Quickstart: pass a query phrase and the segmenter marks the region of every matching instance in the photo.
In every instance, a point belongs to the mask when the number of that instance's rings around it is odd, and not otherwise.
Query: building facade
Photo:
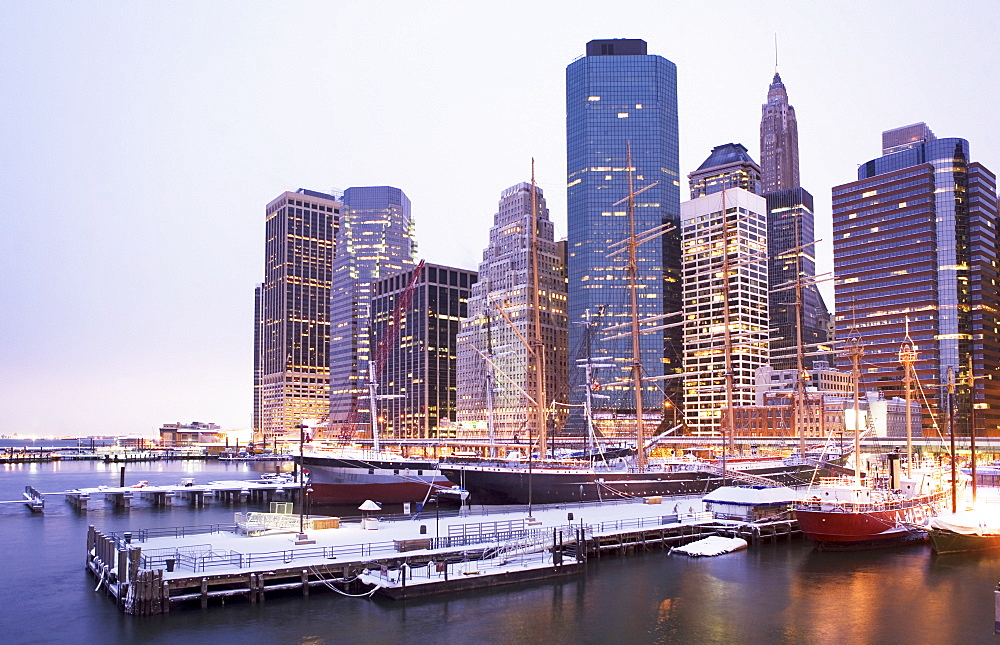
[[[777,369],[794,369],[797,364],[796,350],[801,342],[803,353],[803,363],[807,368],[816,361],[831,361],[833,355],[822,353],[831,347],[829,330],[832,317],[816,284],[815,248],[811,243],[815,240],[813,196],[803,188],[793,188],[765,195],[768,212],[768,270],[771,289],[769,296],[769,310],[773,332],[770,346],[773,366]],[[796,280],[800,280],[801,287],[798,294],[795,287]],[[801,340],[796,329],[801,325]],[[801,297],[800,307],[795,303]]]
[[[690,195],[692,199],[730,188],[740,188],[754,194],[761,194],[761,168],[749,155],[747,150],[742,144],[729,143],[714,147],[709,157],[696,171],[689,174],[689,183]]]
[[[297,426],[305,419],[321,419],[327,416],[329,405],[329,360],[330,338],[329,307],[335,246],[343,204],[334,196],[304,189],[293,192],[285,192],[266,206],[265,280],[255,291],[254,376],[254,428],[256,439],[268,442],[299,436]]]
[[[381,343],[388,340],[385,364],[378,378],[378,394],[390,397],[377,401],[380,430],[385,436],[404,438],[434,438],[444,436],[442,430],[456,420],[459,381],[457,377],[457,340],[461,320],[467,316],[470,293],[477,280],[477,272],[434,264],[424,264],[412,285],[409,307],[396,313],[403,291],[410,285],[414,269],[380,279],[373,284],[372,315],[373,326],[372,347],[377,349]],[[399,324],[398,330],[393,330],[389,324]]]
[[[703,436],[718,435],[722,429],[720,422],[723,409],[727,407],[727,348],[733,374],[732,406],[750,406],[754,404],[756,370],[768,363],[768,300],[766,203],[764,198],[737,187],[691,199],[681,204],[684,281],[683,298],[684,362],[684,416],[690,433]],[[726,345],[727,321],[731,346]]]
[[[516,436],[527,438],[535,407],[530,401],[536,394],[537,376],[522,338],[530,341],[535,338],[535,322],[532,292],[534,283],[531,249],[533,220],[537,219],[536,237],[541,331],[545,349],[545,390],[548,407],[556,400],[565,402],[567,398],[567,298],[564,265],[565,246],[555,241],[554,230],[541,188],[535,187],[536,214],[532,214],[531,183],[520,183],[503,191],[479,269],[479,280],[472,288],[467,317],[463,320],[458,345],[458,421],[467,429],[473,428],[488,436],[491,419],[495,438],[509,440]]]
[[[924,416],[924,433],[930,429],[932,412],[944,428],[949,368],[960,382],[957,391],[957,432],[969,433],[970,391],[966,384],[970,359],[975,380],[975,403],[978,432],[996,436],[1000,413],[1000,346],[998,342],[997,203],[995,175],[971,158],[967,140],[955,138],[937,139],[923,123],[883,133],[883,155],[859,166],[857,181],[833,187],[834,235],[838,338],[856,334],[866,346],[861,387],[882,392],[886,398],[903,395],[902,371],[899,361],[900,348],[909,336],[917,353],[916,375],[930,405]]]
[[[370,422],[367,398],[369,378],[368,363],[371,351],[371,304],[373,284],[383,277],[400,273],[415,264],[416,247],[410,201],[401,189],[388,186],[351,187],[345,191],[343,201],[344,206],[337,243],[329,305],[330,314],[330,343],[329,364],[330,382],[329,401],[330,411],[328,432],[337,435],[365,430]],[[347,422],[358,425],[354,429],[340,427]]]
[[[627,380],[633,362],[631,340],[617,332],[605,333],[606,327],[627,324],[631,318],[629,281],[624,253],[612,254],[631,233],[627,202],[629,193],[652,185],[634,199],[634,233],[643,233],[669,224],[670,231],[640,245],[637,250],[637,289],[640,320],[681,311],[681,287],[679,203],[680,199],[676,65],[661,56],[648,54],[645,41],[632,39],[589,41],[585,55],[571,63],[566,70],[568,246],[567,250],[570,364],[588,355],[612,357],[618,369],[605,371],[601,406],[635,414],[635,392]],[[682,350],[678,326],[641,334],[640,361],[646,378],[680,374]],[[663,386],[669,401],[679,404],[680,380],[675,379],[643,385],[643,407],[659,415],[663,410]],[[570,377],[571,402],[582,402],[583,370],[575,367]]]

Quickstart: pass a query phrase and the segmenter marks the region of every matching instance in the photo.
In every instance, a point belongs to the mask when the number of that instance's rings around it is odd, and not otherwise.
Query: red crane
[[[377,382],[392,351],[396,346],[406,314],[412,304],[413,294],[419,281],[425,263],[422,259],[414,269],[407,284],[397,297],[395,306],[387,322],[385,329],[374,352],[369,360],[373,363],[374,378]],[[341,445],[350,443],[357,430],[361,420],[361,414],[357,400],[354,400],[349,414],[341,427],[339,438]],[[370,413],[375,413],[373,408]]]

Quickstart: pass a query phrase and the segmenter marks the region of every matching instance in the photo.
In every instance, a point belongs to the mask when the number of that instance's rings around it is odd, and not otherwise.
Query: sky
[[[422,259],[476,269],[502,189],[529,179],[532,156],[559,237],[565,237],[565,69],[593,38],[639,38],[678,66],[681,174],[695,170],[716,144],[740,142],[758,159],[761,107],[774,72],[776,34],[779,70],[798,118],[802,185],[816,197],[818,272],[831,271],[830,188],[856,179],[857,165],[880,155],[881,131],[924,120],[939,137],[966,137],[974,159],[1000,172],[1000,132],[997,125],[1000,2],[781,2],[535,2],[259,1],[69,2],[0,0],[0,191],[7,203],[0,211],[0,435],[154,434],[162,423],[202,421],[233,429],[250,427],[252,406],[253,290],[263,277],[264,205],[287,189],[340,190],[351,186],[393,185],[410,196]]]

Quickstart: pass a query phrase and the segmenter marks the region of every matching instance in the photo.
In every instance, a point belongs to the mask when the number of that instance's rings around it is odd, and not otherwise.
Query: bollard
[[[127,531],[123,533],[125,544],[130,544],[132,540],[132,532]]]

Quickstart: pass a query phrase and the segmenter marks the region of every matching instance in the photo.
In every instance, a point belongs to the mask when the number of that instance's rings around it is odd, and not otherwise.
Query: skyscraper
[[[760,134],[762,193],[767,198],[768,220],[768,268],[770,288],[769,309],[770,325],[775,329],[770,345],[772,366],[776,369],[794,369],[797,365],[795,354],[799,341],[799,326],[805,366],[811,366],[815,360],[830,360],[826,355],[816,356],[817,344],[829,342],[829,325],[831,317],[815,281],[814,209],[812,195],[800,186],[797,122],[794,108],[789,103],[786,89],[776,71],[763,106]],[[790,286],[801,280],[801,308],[796,306],[796,290]]]
[[[866,347],[861,387],[883,391],[886,397],[904,395],[899,353],[908,333],[917,353],[916,373],[922,389],[942,426],[949,368],[958,380],[958,432],[968,434],[969,389],[965,384],[970,356],[974,377],[977,426],[995,436],[1000,418],[1000,346],[998,342],[997,203],[995,175],[979,163],[971,160],[967,140],[955,138],[937,139],[923,123],[884,132],[882,156],[860,165],[857,181],[833,187],[834,241],[838,337],[848,337],[855,329]],[[925,415],[925,430],[929,429],[930,417]]]
[[[534,284],[531,255],[533,213],[530,183],[523,182],[503,190],[479,271],[479,281],[473,286],[468,308],[468,316],[462,323],[458,347],[458,421],[465,423],[487,420],[490,404],[493,409],[495,437],[510,440],[514,435],[527,438],[534,408],[528,397],[536,393],[536,374],[529,359],[529,350],[520,339],[535,339],[532,290]],[[561,268],[563,263],[541,187],[535,187],[535,206],[538,223],[536,240],[539,269],[538,281],[542,337],[545,342],[546,399],[565,401],[567,377],[566,339],[566,286]]]
[[[569,330],[570,364],[586,355],[614,357],[618,370],[604,370],[602,391],[607,406],[620,411],[635,410],[633,387],[626,381],[632,361],[631,340],[618,332],[604,333],[605,328],[630,321],[630,288],[622,253],[611,255],[630,234],[626,201],[632,184],[635,191],[651,186],[636,196],[634,229],[637,234],[671,224],[671,231],[638,246],[637,293],[641,320],[681,310],[678,127],[675,64],[661,56],[648,54],[645,41],[633,39],[593,40],[586,45],[586,55],[567,66],[567,183]],[[682,350],[678,327],[663,329],[661,321],[643,326],[661,328],[642,335],[640,349],[642,368],[646,378],[680,373]],[[656,383],[644,385],[644,408],[661,413],[663,398]],[[661,382],[674,406],[680,403],[680,381],[676,379]],[[570,384],[583,385],[582,369],[574,369]],[[581,387],[571,387],[572,401],[582,400]],[[587,335],[588,319],[593,327]]]
[[[267,441],[298,436],[297,425],[305,419],[323,419],[327,414],[329,403],[329,301],[335,246],[342,205],[334,196],[304,189],[293,192],[285,192],[266,206],[265,280],[255,291],[254,429],[257,437]]]
[[[739,143],[715,147],[709,158],[690,177],[692,200],[681,203],[683,282],[684,359],[684,415],[691,434],[714,435],[719,433],[721,414],[728,404],[726,374],[732,372],[732,406],[747,406],[755,403],[755,372],[768,363],[768,278],[765,254],[767,247],[767,215],[765,199],[740,186],[755,183],[747,180],[755,175],[758,167]],[[727,346],[726,328],[730,331]]]
[[[762,117],[760,131],[761,163],[764,194],[800,187],[797,121],[794,108],[789,104],[787,91],[776,70],[767,95],[767,102],[762,107]]]
[[[330,303],[330,426],[334,433],[338,432],[337,424],[346,421],[354,411],[368,412],[367,400],[362,396],[367,392],[370,345],[372,284],[381,278],[398,273],[413,265],[416,252],[409,198],[400,189],[386,186],[348,188],[343,195],[344,206],[337,243]]]
[[[372,307],[373,313],[373,347],[378,347],[387,333],[394,342],[390,344],[385,366],[379,378],[378,394],[392,397],[378,403],[382,430],[389,436],[426,438],[442,436],[442,421],[456,421],[457,377],[456,373],[457,339],[461,320],[467,316],[470,291],[477,279],[477,272],[434,264],[424,264],[413,285],[409,307],[400,312],[398,331],[391,332],[389,326],[400,300],[400,296],[410,283],[414,269],[383,278],[374,283]]]

